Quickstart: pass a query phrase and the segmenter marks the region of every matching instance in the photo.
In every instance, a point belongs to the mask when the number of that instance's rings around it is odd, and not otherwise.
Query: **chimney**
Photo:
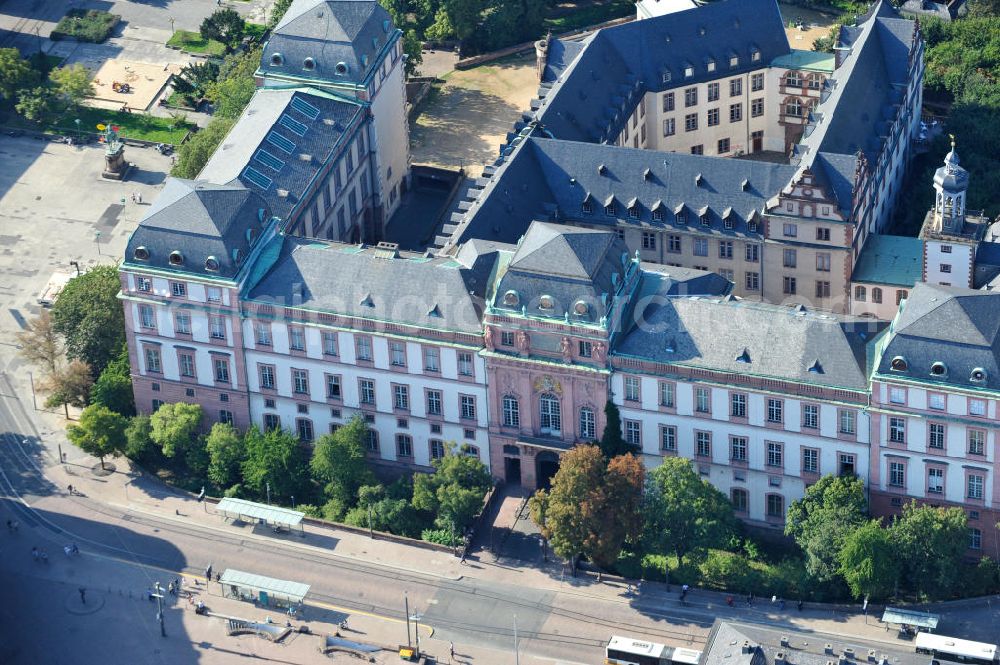
[[[873,663],[877,661],[876,649],[869,649],[868,652],[868,661]]]
[[[827,642],[824,646],[824,653],[828,655],[833,655],[833,652],[834,653],[832,644],[828,643]]]
[[[785,652],[780,651],[775,654],[774,660],[774,665],[786,665]]]
[[[536,64],[537,75],[540,83],[542,81],[547,60],[547,52],[550,40],[551,40],[551,32],[542,39],[535,42]]]
[[[789,647],[789,637],[787,636],[781,636],[780,639],[780,643],[782,647]]]

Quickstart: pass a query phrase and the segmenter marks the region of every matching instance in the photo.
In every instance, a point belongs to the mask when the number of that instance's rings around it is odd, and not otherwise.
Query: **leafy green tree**
[[[55,330],[65,337],[67,356],[72,359],[80,359],[89,365],[97,377],[112,359],[118,357],[125,341],[124,312],[117,295],[121,288],[117,268],[112,265],[100,265],[69,281],[52,307],[52,313]]]
[[[600,442],[600,448],[606,459],[611,459],[617,456],[635,452],[635,447],[627,443],[622,434],[622,426],[619,408],[609,399],[604,408],[606,423]]]
[[[455,29],[451,21],[450,15],[443,5],[436,10],[433,23],[426,28],[425,34],[427,38],[433,41],[444,41],[455,35]]]
[[[360,488],[358,505],[347,513],[345,520],[348,524],[409,537],[418,538],[426,527],[426,523],[406,498],[393,496],[382,485],[368,485]]]
[[[280,429],[273,429],[263,433],[254,425],[244,436],[245,458],[242,463],[243,479],[244,488],[255,493],[259,497],[266,496],[268,483],[270,485],[272,499],[288,499],[298,493],[300,499],[305,499],[309,489],[305,485],[308,477],[307,470],[307,460],[298,439],[288,431]]]
[[[45,403],[46,407],[53,408],[62,405],[67,418],[69,417],[68,406],[80,408],[87,405],[93,383],[91,376],[91,370],[87,364],[75,359],[46,378],[44,386],[50,394]]]
[[[881,526],[880,520],[868,520],[846,534],[837,555],[841,574],[855,598],[868,597],[873,600],[881,600],[889,597],[894,590],[900,571],[896,548],[889,531]]]
[[[77,64],[56,68],[49,74],[49,78],[53,85],[57,96],[65,107],[71,109],[79,108],[84,99],[92,97],[96,94],[91,79],[91,71],[81,64]]]
[[[224,119],[238,119],[256,91],[256,85],[253,79],[249,77],[236,77],[223,80],[213,85],[210,89],[211,98],[213,102],[215,116]]]
[[[443,0],[441,6],[446,13],[448,21],[456,38],[464,41],[473,35],[479,25],[484,4],[481,0]]]
[[[112,410],[125,416],[131,416],[135,414],[134,396],[130,373],[130,366],[127,347],[123,347],[118,357],[111,361],[100,374],[91,391],[90,396],[91,403],[102,404]]]
[[[14,110],[28,120],[38,123],[44,123],[55,111],[55,100],[51,91],[46,87],[22,88],[18,93],[18,101]]]
[[[891,540],[895,545],[904,580],[910,590],[936,597],[944,597],[953,592],[963,572],[962,560],[969,542],[967,515],[961,508],[938,508],[926,505],[919,506],[914,500],[903,506],[902,514],[896,518],[889,528]]]
[[[645,480],[645,468],[640,460],[631,453],[614,457],[608,463],[600,494],[595,503],[595,517],[605,525],[603,529],[591,533],[586,541],[586,552],[589,558],[604,569],[612,565],[619,559],[624,542],[638,540],[642,526],[642,505]]]
[[[471,522],[482,506],[483,500],[492,483],[488,468],[476,457],[460,453],[452,444],[445,456],[432,462],[435,469],[434,474],[417,474],[413,481],[413,506],[419,510],[423,510],[435,515],[435,524],[442,529],[453,529],[460,534]]]
[[[867,506],[863,481],[856,477],[826,475],[808,488],[803,498],[792,502],[787,511],[785,534],[794,538],[806,555],[806,570],[814,579],[824,582],[835,579],[842,568],[837,558],[846,537],[855,529],[864,524],[867,518]]]
[[[735,519],[732,506],[725,496],[697,474],[689,460],[678,458],[665,458],[661,465],[650,471],[643,511],[645,519],[644,534],[647,551],[662,553],[671,552],[677,557],[679,566],[683,565],[685,556],[695,551],[721,546],[728,542],[735,529]]]
[[[327,499],[339,501],[342,506],[347,507],[351,506],[356,502],[358,489],[363,485],[374,483],[374,477],[367,465],[365,443],[368,429],[361,416],[356,416],[334,433],[324,435],[316,441],[310,465],[313,478],[324,486],[324,493]]]
[[[270,15],[267,22],[268,28],[273,28],[278,24],[285,14],[292,3],[292,0],[276,0],[272,6]]]
[[[38,73],[29,62],[21,58],[20,52],[15,48],[0,48],[0,99],[12,104],[16,99],[19,91],[38,87],[40,81]]]
[[[194,445],[203,417],[203,411],[200,405],[184,403],[170,403],[162,405],[150,418],[151,426],[151,440],[161,448],[163,456],[173,458],[184,453]]]
[[[64,353],[61,339],[55,329],[53,320],[49,310],[43,309],[38,316],[29,320],[27,328],[15,334],[20,346],[19,353],[31,363],[41,368],[48,374],[54,374]]]
[[[158,452],[152,438],[152,428],[151,419],[148,415],[140,414],[131,418],[125,430],[126,444],[124,452],[131,459],[139,461],[147,461]]]
[[[209,459],[207,470],[207,475],[210,481],[220,488],[227,488],[239,479],[240,466],[244,458],[243,439],[231,424],[225,423],[215,423],[206,438],[205,445]]]
[[[196,133],[185,143],[180,146],[177,153],[177,161],[171,171],[171,175],[182,178],[192,179],[196,178],[204,166],[233,126],[235,120],[228,118],[213,118],[204,129]]]
[[[404,65],[404,70],[407,77],[418,75],[418,69],[422,62],[422,43],[415,29],[410,28],[404,33],[403,42],[403,48],[406,58]]]
[[[70,426],[67,430],[67,435],[70,441],[87,453],[96,456],[100,459],[101,467],[105,469],[105,456],[116,456],[122,453],[126,446],[125,432],[127,421],[125,417],[101,405],[93,405],[84,409],[77,424]]]
[[[245,20],[233,9],[225,8],[216,11],[204,19],[200,27],[200,34],[204,39],[217,41],[225,45],[228,51],[232,50],[241,42],[246,30]]]

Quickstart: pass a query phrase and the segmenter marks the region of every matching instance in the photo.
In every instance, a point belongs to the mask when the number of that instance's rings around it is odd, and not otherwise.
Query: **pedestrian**
[[[449,643],[450,649],[450,658],[454,660],[455,654],[455,649],[454,644],[455,643],[451,642]]]
[[[800,613],[803,609],[803,606],[804,604],[802,600],[799,600],[797,604],[797,608]]]
[[[72,484],[71,484],[69,485],[68,486],[68,491],[71,496],[74,494],[74,489]]]
[[[141,205],[142,203],[142,196],[141,192],[138,192],[137,195],[137,203]]]
[[[131,199],[132,203],[136,203],[136,193],[133,191],[131,194]]]
[[[221,575],[220,573],[216,573],[215,576],[215,581],[221,583]]]
[[[80,586],[79,591],[80,596],[82,605],[86,605],[86,600],[85,596],[86,592],[86,589]]]
[[[773,604],[777,602],[777,598],[776,594],[774,595],[772,595],[771,603]]]
[[[626,594],[630,596],[632,595],[632,587],[631,583],[628,583],[627,586],[626,590]]]

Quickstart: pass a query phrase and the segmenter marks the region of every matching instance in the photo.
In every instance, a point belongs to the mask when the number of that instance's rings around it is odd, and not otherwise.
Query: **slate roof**
[[[488,181],[471,211],[457,217],[452,242],[464,242],[473,238],[515,243],[533,220],[579,223],[668,228],[674,226],[722,236],[758,236],[748,226],[753,211],[761,213],[767,200],[783,189],[797,169],[793,166],[748,160],[740,160],[530,137],[524,140]],[[613,195],[616,213],[615,217],[605,215],[605,205]],[[631,217],[627,208],[634,203],[639,217]],[[659,207],[663,218],[654,219],[654,205]],[[698,215],[707,213],[709,225],[704,226]],[[585,201],[590,201],[592,213],[583,213]],[[682,213],[686,223],[679,223],[678,213]],[[727,215],[732,228],[728,228],[723,215]]]
[[[154,201],[129,239],[125,256],[125,264],[230,278],[234,277],[270,218],[271,212],[264,198],[238,184],[224,185],[168,177],[163,189]],[[169,259],[172,252],[180,252],[182,264],[172,264]],[[211,257],[218,263],[218,270],[207,270],[206,260]],[[146,260],[136,256],[140,247],[149,255]]]
[[[398,38],[398,34],[387,11],[374,0],[294,0],[264,46],[259,72],[265,75],[292,76],[299,78],[340,83],[361,83],[379,61],[378,57],[388,43]],[[311,68],[306,60],[311,59]]]
[[[917,283],[898,314],[884,346],[876,373],[929,383],[971,388],[1000,389],[1000,293]],[[891,363],[896,356],[904,358],[908,366],[906,371],[892,370]],[[931,374],[931,366],[937,362],[944,362],[947,372],[939,375]],[[972,371],[978,368],[985,370],[985,380],[972,380]]]
[[[198,178],[222,184],[237,182],[264,196],[276,216],[287,219],[314,178],[333,155],[345,133],[363,109],[359,102],[310,88],[260,88],[256,92],[236,123],[201,171]]]
[[[630,259],[628,249],[616,233],[535,221],[524,235],[497,286],[493,307],[543,317],[562,319],[569,313],[571,321],[597,323],[607,313],[610,302],[618,290]],[[504,298],[509,291],[517,294],[517,302],[509,305]],[[549,296],[553,302],[550,308],[542,308],[542,296]],[[581,300],[588,306],[582,313],[576,311],[576,304]]]
[[[378,249],[285,236],[280,252],[269,271],[251,286],[244,297],[248,299],[320,312],[412,325],[424,328],[481,335],[482,300],[469,293],[468,272],[461,264],[446,258],[429,258],[422,255],[401,255],[395,258],[383,258],[387,255]]]
[[[586,42],[579,55],[569,65],[565,64],[577,46],[550,44],[551,66],[547,66],[545,81],[560,77],[543,100],[535,116],[555,138],[585,141],[601,141],[617,135],[616,127],[628,117],[642,92],[663,90],[762,68],[775,58],[789,53],[790,49],[776,0],[726,0],[691,9],[602,29]],[[730,67],[730,57],[738,56],[738,66]],[[693,76],[685,77],[685,68],[693,66]],[[715,71],[708,71],[709,60],[715,62]],[[755,52],[760,55],[756,61],[752,56]]]
[[[894,285],[908,288],[923,280],[924,242],[918,238],[877,234],[872,234],[865,243],[851,276],[853,282]]]
[[[730,296],[723,298],[688,297],[661,299],[650,302],[634,317],[642,322],[616,343],[613,350],[615,354],[679,366],[855,390],[865,390],[868,384],[866,346],[885,324],[870,320],[811,311],[801,307],[792,307],[743,301]]]

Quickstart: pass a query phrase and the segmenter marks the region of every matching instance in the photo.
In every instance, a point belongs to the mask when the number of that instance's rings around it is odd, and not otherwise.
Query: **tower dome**
[[[944,159],[944,164],[936,170],[933,181],[935,190],[934,219],[937,230],[942,231],[960,231],[964,225],[966,194],[968,187],[969,174],[961,165],[955,146],[955,137],[951,135],[951,149]]]

